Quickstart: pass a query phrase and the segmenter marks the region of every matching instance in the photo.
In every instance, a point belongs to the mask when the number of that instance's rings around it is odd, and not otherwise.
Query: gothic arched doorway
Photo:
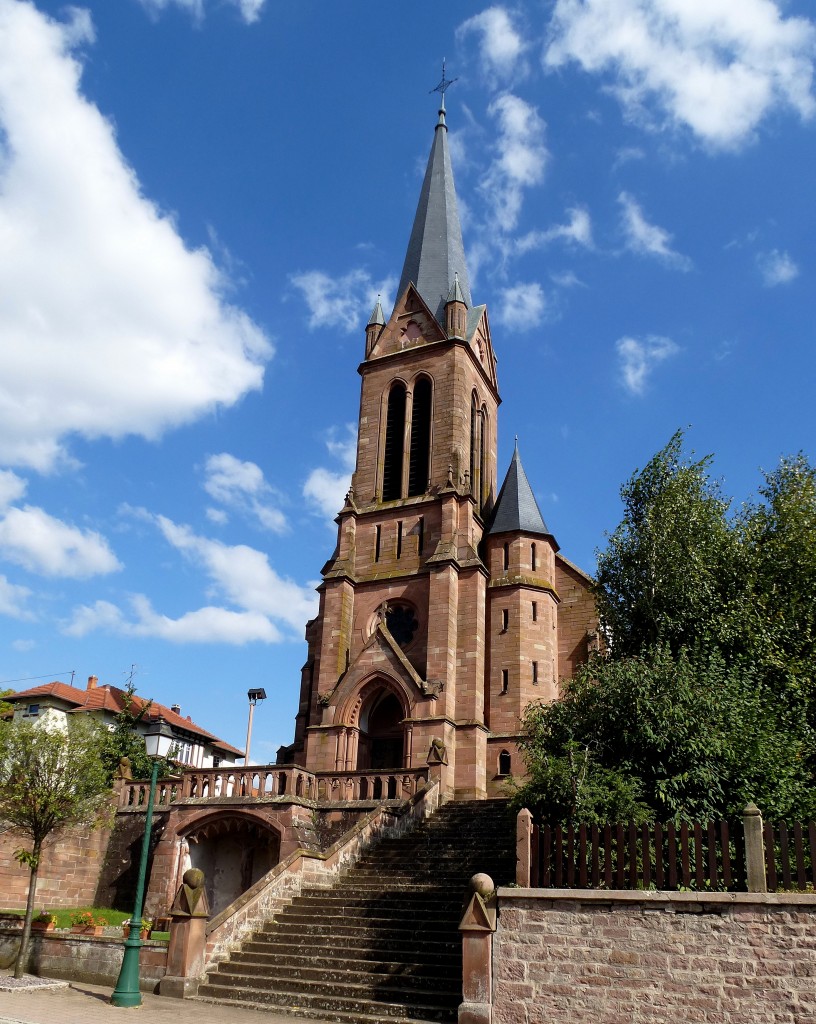
[[[404,725],[405,711],[399,698],[389,689],[383,686],[374,690],[360,708],[357,770],[377,770],[402,769],[404,762],[405,743],[404,738]]]
[[[280,840],[278,833],[246,818],[228,815],[214,818],[192,829],[186,836],[188,842],[190,866],[204,870],[205,886],[210,908],[213,917],[230,904],[279,862]]]

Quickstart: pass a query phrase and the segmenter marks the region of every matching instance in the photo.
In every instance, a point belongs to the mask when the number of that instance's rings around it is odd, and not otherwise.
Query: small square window
[[[38,716],[40,709],[40,704],[30,704],[27,708],[26,715],[31,716]]]

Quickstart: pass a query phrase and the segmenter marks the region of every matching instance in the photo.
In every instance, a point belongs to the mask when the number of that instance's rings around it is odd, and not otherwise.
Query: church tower
[[[558,555],[558,545],[545,524],[516,451],[497,499],[497,416],[500,400],[487,307],[472,304],[449,150],[444,93],[394,308],[387,322],[378,300],[366,326],[356,466],[338,522],[338,545],[323,569],[318,616],[307,625],[308,659],[304,667],[294,744],[279,751],[279,761],[296,763],[314,772],[339,773],[422,768],[433,746],[445,797],[483,797],[496,794],[505,775],[524,773],[517,747],[520,714],[531,699],[556,699],[561,678],[586,656],[587,636],[596,621],[586,575]],[[568,629],[559,623],[562,582],[569,594]]]

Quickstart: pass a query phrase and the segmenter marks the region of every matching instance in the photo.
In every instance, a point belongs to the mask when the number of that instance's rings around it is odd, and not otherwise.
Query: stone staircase
[[[342,874],[332,888],[309,888],[210,973],[197,998],[330,1021],[380,1024],[420,1021],[454,1022],[461,997],[461,940],[458,929],[470,877],[479,870],[489,873],[497,885],[513,881],[515,868],[514,829],[505,800],[449,802],[409,834],[397,839],[384,839],[352,868]]]

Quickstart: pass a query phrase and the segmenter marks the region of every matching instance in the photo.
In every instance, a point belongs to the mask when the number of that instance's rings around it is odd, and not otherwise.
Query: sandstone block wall
[[[53,834],[45,844],[39,872],[35,907],[51,909],[94,905],[98,879],[107,848],[110,831],[106,829],[77,828]],[[20,866],[14,859],[14,851],[21,848],[30,849],[31,843],[13,832],[5,832],[0,835],[0,904],[3,909],[16,910],[25,909],[29,880],[29,868]]]
[[[773,1024],[803,1024],[816,1020],[816,897],[802,894],[625,893],[499,889],[499,927],[494,937],[494,1024],[539,1024],[561,1020],[576,1024]]]

